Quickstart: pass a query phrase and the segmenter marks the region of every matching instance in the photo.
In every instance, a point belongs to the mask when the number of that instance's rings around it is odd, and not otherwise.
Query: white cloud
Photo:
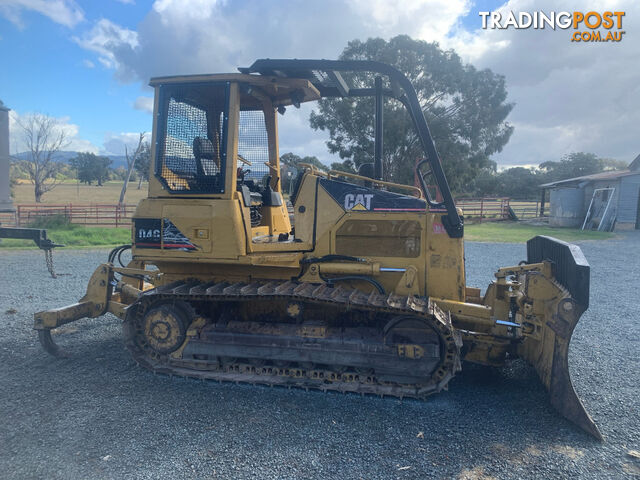
[[[134,109],[144,111],[148,113],[153,113],[154,103],[154,99],[151,97],[140,96],[135,99],[134,105]]]
[[[86,59],[84,59],[82,63],[83,63],[84,66],[91,69],[95,67],[95,63],[90,60]]]
[[[108,132],[104,138],[104,154],[113,155],[125,155],[125,147],[130,152],[134,151],[137,147],[139,139],[139,133],[131,132],[124,132],[120,133]],[[150,140],[147,135],[146,139]]]
[[[386,1],[376,0],[372,3],[361,0],[329,0],[325,2],[271,2],[267,10],[261,0],[249,0],[243,3],[214,0],[193,0],[186,9],[183,0],[157,0],[135,32],[103,19],[76,41],[83,47],[98,54],[98,59],[104,66],[114,69],[119,80],[148,82],[149,78],[162,75],[235,71],[238,66],[248,66],[257,58],[337,58],[348,41],[358,38],[365,39],[371,36],[391,37],[403,33],[431,40],[444,36],[456,23],[460,15],[467,11],[469,2],[451,2],[447,0],[420,0],[403,3],[402,8],[392,7]],[[281,120],[281,152],[292,150],[301,155],[315,155],[327,163],[340,160],[329,154],[326,148],[327,133],[311,131],[308,125],[309,107],[300,111],[290,108]],[[136,109],[150,109],[150,101],[138,98],[134,104]],[[296,125],[291,131],[288,127],[293,118]]]
[[[83,48],[98,54],[98,61],[108,68],[116,69],[119,73],[119,77],[124,80],[130,80],[129,64],[136,56],[136,51],[139,45],[137,32],[122,27],[106,19],[100,19],[90,31],[85,33],[82,37],[74,37],[74,40]]]
[[[288,107],[284,115],[277,115],[278,122],[279,142],[279,149],[280,155],[290,152],[300,156],[316,156],[323,164],[330,165],[331,163],[341,161],[338,155],[334,155],[330,154],[326,146],[326,142],[330,139],[328,133],[324,131],[313,131],[309,126],[309,118],[313,105],[308,103],[302,104],[300,110],[293,107]]]
[[[135,0],[115,0],[118,2],[124,4],[134,5],[135,4]]]
[[[78,4],[73,0],[0,0],[0,14],[20,28],[24,26],[22,15],[24,11],[33,11],[42,14],[57,23],[65,26],[71,28],[80,22],[84,20],[84,13]]]
[[[271,2],[266,10],[261,0],[248,0],[242,3],[217,0],[193,0],[186,9],[182,0],[157,0],[135,32],[103,19],[77,41],[83,47],[98,53],[106,66],[114,68],[120,79],[146,81],[153,76],[176,74],[233,71],[239,66],[246,66],[257,58],[336,58],[350,40],[375,36],[389,38],[398,34],[408,34],[414,37],[430,40],[440,39],[455,26],[459,16],[468,11],[468,1],[452,2],[448,0],[417,0],[403,3],[402,8],[392,7],[384,0],[328,0],[324,2]]]
[[[439,41],[444,48],[452,48],[479,68],[489,68],[506,77],[509,100],[517,104],[508,119],[517,128],[509,144],[494,159],[504,165],[537,164],[577,150],[590,151],[605,156],[628,160],[637,153],[636,126],[640,121],[640,90],[637,86],[640,45],[632,35],[640,29],[640,3],[610,0],[591,9],[625,10],[624,27],[628,34],[621,43],[577,44],[570,41],[570,30],[480,30],[481,18],[477,18],[477,30],[469,32],[462,28],[459,18],[469,11],[471,0],[418,0],[403,2],[401,7],[385,0],[327,0],[323,2],[271,2],[267,10],[261,0],[230,2],[222,0],[193,0],[186,9],[182,0],[157,0],[135,32],[103,19],[76,41],[84,48],[96,53],[101,64],[114,70],[118,80],[148,82],[150,77],[162,75],[234,71],[237,66],[247,66],[257,58],[336,58],[350,40],[381,36],[386,39],[401,33],[428,41]],[[326,162],[337,161],[325,149],[326,134],[308,129],[308,108],[298,111],[290,108],[281,120],[281,152],[292,151],[301,155],[315,155]],[[576,0],[511,0],[500,8],[504,11],[561,11],[584,10],[584,4]],[[139,96],[133,107],[149,111],[151,101]]]
[[[209,17],[215,12],[217,7],[224,5],[228,2],[221,0],[191,0],[189,4],[189,8],[185,8],[184,0],[156,0],[153,5],[153,10],[159,13],[167,22],[169,15],[173,16],[173,20],[181,22],[192,20],[197,20],[203,17]]]
[[[510,101],[515,102],[515,106],[508,120],[515,125],[514,134],[505,149],[494,159],[503,164],[537,164],[549,160],[556,160],[563,155],[575,151],[585,151],[630,162],[640,151],[636,126],[640,121],[640,91],[637,80],[640,57],[640,46],[632,36],[628,36],[619,43],[571,43],[572,29],[546,30],[481,30],[453,38],[449,44],[475,65],[505,75]],[[577,0],[564,0],[561,5],[555,1],[511,0],[499,10],[504,11],[583,11],[585,5]],[[629,1],[612,1],[605,5],[594,6],[590,9],[626,11],[622,26],[628,35],[640,28],[640,4]],[[478,16],[478,27],[482,23]]]
[[[62,150],[69,151],[75,151],[97,153],[99,152],[99,148],[87,140],[80,138],[78,125],[70,123],[70,117],[58,117],[54,119],[55,123],[54,132],[64,132],[67,144]],[[11,154],[27,151],[28,149],[24,141],[24,132],[19,124],[27,120],[31,113],[24,113],[22,114],[12,109],[9,113],[10,149]]]

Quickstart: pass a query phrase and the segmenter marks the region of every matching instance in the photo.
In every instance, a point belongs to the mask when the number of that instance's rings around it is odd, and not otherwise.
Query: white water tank
[[[5,106],[0,99],[0,211],[14,211],[12,200],[10,194],[9,163],[10,159],[9,154],[9,122],[8,113],[10,109]]]

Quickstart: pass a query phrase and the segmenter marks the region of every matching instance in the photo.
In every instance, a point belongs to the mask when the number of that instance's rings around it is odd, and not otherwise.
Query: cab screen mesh
[[[237,167],[242,168],[245,172],[245,180],[253,180],[257,185],[264,186],[266,177],[270,175],[270,168],[264,163],[269,161],[269,154],[268,137],[266,127],[264,112],[260,110],[241,110],[239,118],[238,143],[238,154]],[[242,161],[242,159],[250,163],[250,165]]]
[[[226,121],[225,123],[226,93],[225,85],[212,85],[200,86],[196,85],[185,87],[167,87],[162,96],[164,113],[161,117],[163,124],[159,130],[160,134],[156,171],[157,175],[171,192],[180,193],[224,193],[224,152]]]

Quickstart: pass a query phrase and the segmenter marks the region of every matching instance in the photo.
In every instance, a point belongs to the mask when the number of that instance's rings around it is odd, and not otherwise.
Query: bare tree
[[[21,166],[28,175],[34,186],[35,202],[40,203],[44,194],[50,191],[60,183],[56,178],[61,166],[56,160],[57,154],[69,145],[66,133],[59,125],[56,119],[40,113],[35,113],[18,119],[17,122],[21,130],[21,136],[25,147],[30,155],[30,159],[21,161]]]
[[[146,133],[142,132],[139,134],[139,138],[137,146],[133,154],[131,156],[126,145],[125,147],[125,155],[127,163],[127,173],[125,177],[119,200],[120,204],[124,203],[126,192],[131,174],[135,166],[136,159],[143,153],[144,149],[144,140]]]
[[[137,188],[139,191],[142,187],[142,183],[149,178],[150,160],[150,145],[148,141],[144,142],[142,151],[136,160],[135,169],[138,175],[138,184]]]

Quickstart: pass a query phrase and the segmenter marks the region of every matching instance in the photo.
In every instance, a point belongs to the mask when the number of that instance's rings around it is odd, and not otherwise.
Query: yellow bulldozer
[[[91,277],[86,293],[76,304],[35,314],[35,327],[44,348],[53,355],[65,354],[52,340],[51,330],[70,322],[111,313],[123,320],[124,342],[138,364],[154,372],[198,378],[392,396],[422,398],[445,389],[464,361],[497,367],[518,356],[532,364],[550,394],[552,405],[565,417],[598,439],[601,435],[573,389],[568,369],[568,348],[573,329],[589,303],[589,266],[578,247],[542,235],[527,241],[527,261],[499,269],[486,291],[466,285],[462,213],[455,205],[417,95],[409,80],[392,66],[372,61],[291,60],[261,59],[239,73],[161,77],[150,80],[155,92],[151,166],[148,197],[140,202],[133,219],[131,244],[116,248]],[[325,98],[372,97],[375,146],[371,163],[363,165],[357,174],[334,171],[324,172],[303,163],[290,195],[291,213],[283,196],[276,117],[288,107]],[[407,110],[424,151],[424,160],[416,163],[417,187],[383,181],[383,100],[400,102]],[[126,264],[117,261],[129,247],[133,259]]]

